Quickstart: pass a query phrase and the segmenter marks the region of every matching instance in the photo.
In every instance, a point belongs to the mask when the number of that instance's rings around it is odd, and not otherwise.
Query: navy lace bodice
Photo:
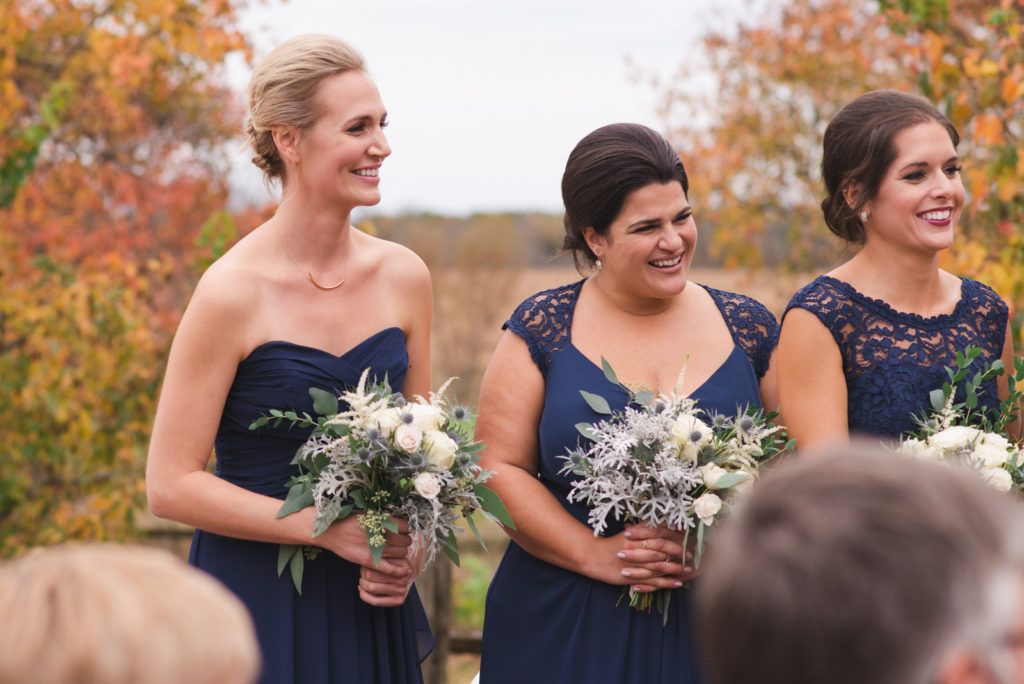
[[[948,380],[944,367],[955,366],[957,353],[969,346],[979,347],[983,352],[972,365],[972,373],[1000,358],[1004,344],[1008,317],[1008,307],[992,289],[976,281],[963,278],[960,299],[952,313],[927,318],[897,311],[883,301],[867,297],[848,284],[829,276],[820,276],[794,294],[786,309],[803,308],[816,315],[831,333],[841,353],[848,394],[848,418],[850,433],[895,437],[916,429],[915,416],[921,416],[930,406],[928,394]],[[985,382],[981,402],[986,410],[995,410],[999,403],[995,380]]]
[[[554,354],[570,344],[570,331],[575,305],[584,281],[580,281],[541,292],[523,302],[505,325],[527,342],[532,358],[545,376]],[[725,320],[735,344],[745,352],[759,379],[767,372],[771,354],[778,342],[779,326],[773,314],[759,302],[746,296],[701,286],[711,295]]]

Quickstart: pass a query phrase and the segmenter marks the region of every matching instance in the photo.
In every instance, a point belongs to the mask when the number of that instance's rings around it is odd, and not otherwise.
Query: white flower
[[[374,427],[380,430],[382,434],[385,438],[391,436],[396,428],[401,424],[401,410],[393,407],[389,407],[374,412],[367,418],[366,423],[367,427]]]
[[[1009,444],[1005,439],[998,435],[992,434],[986,434],[983,441],[975,446],[972,454],[974,458],[980,461],[982,466],[988,468],[1000,467],[1010,457]]]
[[[713,437],[713,431],[708,425],[692,414],[684,413],[676,418],[672,426],[672,435],[673,441],[680,446],[680,458],[687,461],[696,461],[700,450],[703,446],[710,442]]]
[[[399,448],[407,453],[413,453],[419,449],[423,438],[423,432],[416,424],[403,423],[396,428],[393,435],[394,441]]]
[[[424,438],[426,446],[426,453],[428,458],[433,464],[442,469],[449,469],[453,464],[455,455],[458,450],[458,445],[448,434],[435,430],[426,434]]]
[[[425,403],[415,402],[406,405],[405,410],[412,415],[415,423],[423,431],[437,430],[440,426],[443,415],[442,409],[436,406]]]
[[[1001,492],[1009,492],[1012,486],[1012,478],[1010,473],[1001,467],[987,467],[980,470],[981,475],[985,481],[996,489]]]
[[[727,474],[728,471],[712,463],[708,463],[700,469],[704,484],[710,488],[715,488],[715,483],[722,477]]]
[[[952,426],[936,433],[929,438],[929,443],[943,451],[952,451],[967,448],[981,437],[983,433],[979,430],[975,428],[966,426]]]
[[[429,473],[419,473],[413,480],[413,484],[415,489],[423,498],[432,500],[436,498],[440,492],[441,487],[440,482],[437,477]]]
[[[914,457],[936,460],[940,459],[941,455],[939,451],[933,448],[926,442],[920,439],[914,438],[907,438],[900,443],[899,450],[902,454]]]
[[[693,506],[693,511],[705,525],[712,525],[714,521],[714,516],[722,509],[722,501],[718,496],[712,493],[705,493],[694,501]]]

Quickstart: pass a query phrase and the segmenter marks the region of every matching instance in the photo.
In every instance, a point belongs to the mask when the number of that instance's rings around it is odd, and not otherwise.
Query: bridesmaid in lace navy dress
[[[312,539],[313,508],[277,519],[287,480],[295,472],[290,459],[309,433],[295,429],[248,430],[249,423],[272,407],[312,411],[309,386],[335,391],[355,384],[364,368],[409,394],[426,394],[430,388],[429,333],[432,301],[430,277],[423,262],[409,250],[351,228],[351,209],[380,202],[379,171],[391,151],[384,134],[387,112],[358,52],[333,37],[312,35],[288,40],[258,63],[251,78],[248,134],[257,164],[270,180],[282,180],[282,199],[274,216],[238,242],[203,275],[185,312],[172,345],[150,447],[147,475],[148,504],[156,515],[195,526],[190,562],[216,576],[242,599],[254,618],[263,658],[262,683],[421,682],[419,663],[434,643],[413,583],[418,564],[404,520],[388,538],[380,567],[374,567],[364,534],[353,515]],[[300,597],[287,574],[278,578],[276,561],[279,544],[311,544]],[[206,471],[212,447],[216,450],[216,472]]]
[[[683,164],[669,143],[655,131],[639,125],[617,124],[600,128],[584,138],[571,153],[562,181],[566,232],[563,248],[571,251],[581,272],[597,269],[588,279],[533,295],[514,310],[485,374],[480,393],[478,435],[485,445],[482,464],[497,472],[490,482],[506,504],[517,527],[487,595],[480,683],[529,682],[603,682],[656,684],[704,681],[689,626],[689,592],[681,588],[671,602],[666,626],[657,612],[641,613],[618,600],[625,584],[643,592],[664,588],[677,589],[694,574],[679,531],[642,525],[612,528],[598,538],[587,524],[587,507],[566,501],[572,476],[559,474],[567,450],[577,445],[576,423],[600,419],[581,398],[580,389],[604,396],[614,408],[624,408],[627,394],[605,378],[600,365],[603,356],[625,383],[670,392],[685,366],[683,390],[709,412],[735,414],[739,406],[776,406],[771,355],[779,332],[776,320],[765,307],[752,299],[687,282],[697,235]]]
[[[928,394],[948,379],[943,367],[954,365],[956,354],[973,345],[983,350],[973,365],[976,369],[1002,358],[1009,368],[1013,353],[1006,305],[989,286],[953,275],[939,268],[939,253],[950,246],[965,197],[956,148],[960,138],[953,124],[923,97],[894,90],[867,92],[843,108],[825,129],[822,170],[828,195],[821,205],[830,230],[860,249],[845,263],[796,292],[784,315],[778,357],[782,419],[802,450],[857,434],[895,438],[916,428],[915,418],[930,406]],[[995,409],[1007,392],[1005,376],[986,383],[981,401],[986,410]]]

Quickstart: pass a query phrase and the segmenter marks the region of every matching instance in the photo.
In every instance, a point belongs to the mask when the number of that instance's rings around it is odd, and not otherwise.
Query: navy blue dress
[[[607,584],[545,562],[511,541],[487,592],[480,684],[594,682],[658,684],[704,682],[690,626],[690,595],[688,589],[675,590],[665,627],[658,612],[642,613],[619,601],[623,586]],[[599,394],[617,411],[625,407],[628,397],[623,389],[607,381],[602,370],[573,346],[570,333],[574,309],[583,281],[537,294],[520,305],[504,326],[524,339],[545,380],[544,405],[538,431],[541,482],[575,519],[587,525],[588,506],[566,501],[574,475],[559,475],[564,463],[560,457],[579,442],[575,423],[600,419],[581,398],[580,389]],[[692,396],[705,411],[734,415],[740,407],[760,406],[759,379],[765,372],[778,336],[778,324],[767,308],[747,297],[705,288],[712,296],[732,334],[734,346],[727,359]],[[623,530],[613,520],[605,534],[611,536]]]
[[[420,662],[433,647],[433,637],[415,587],[400,608],[377,608],[364,603],[358,596],[359,567],[323,549],[314,560],[306,560],[301,597],[297,594],[288,571],[277,577],[278,544],[231,538],[199,530],[194,535],[189,562],[215,575],[244,601],[254,620],[264,662],[261,684],[421,683]],[[331,391],[354,387],[364,369],[370,366],[377,378],[386,375],[393,389],[401,389],[408,363],[403,330],[388,328],[374,335],[339,357],[324,351],[287,342],[268,342],[258,347],[240,364],[228,395],[216,439],[216,475],[245,489],[282,499],[286,493],[285,483],[295,470],[290,461],[310,431],[288,428],[286,424],[249,431],[249,423],[272,408],[313,412],[308,389],[313,386]]]
[[[923,415],[930,408],[929,393],[949,380],[944,367],[955,367],[957,354],[970,345],[983,350],[971,367],[970,376],[1001,357],[1008,319],[1008,308],[998,295],[986,285],[967,279],[961,280],[961,297],[952,313],[927,318],[897,311],[881,300],[866,297],[848,284],[829,276],[820,276],[794,294],[786,309],[801,308],[812,312],[831,333],[841,353],[848,394],[848,421],[850,433],[895,438],[918,429],[914,417]],[[984,383],[979,406],[988,411],[997,410],[999,403],[996,384],[994,379]],[[965,395],[962,388],[956,397],[962,401]]]

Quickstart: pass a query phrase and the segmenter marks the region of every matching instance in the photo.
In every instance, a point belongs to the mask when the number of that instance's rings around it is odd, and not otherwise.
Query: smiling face
[[[600,277],[613,282],[622,292],[630,292],[642,297],[670,297],[682,292],[686,285],[689,269],[697,239],[696,226],[692,216],[692,209],[679,182],[671,182],[664,184],[652,184],[639,188],[628,195],[621,210],[604,235],[597,234],[592,228],[585,229],[585,237],[589,246],[602,263]]]
[[[896,158],[887,170],[876,194],[862,207],[869,215],[865,223],[866,243],[883,243],[890,248],[934,253],[947,247],[952,243],[954,228],[964,204],[965,192],[960,175],[960,163],[952,142],[945,128],[935,121],[915,125],[905,129],[894,137]]]
[[[350,70],[324,79],[318,88],[315,103],[320,115],[312,126],[300,132],[296,148],[298,160],[293,173],[288,174],[314,198],[348,207],[376,205],[380,200],[379,173],[382,161],[392,152],[383,131],[387,114],[376,86],[367,73],[361,70]]]

